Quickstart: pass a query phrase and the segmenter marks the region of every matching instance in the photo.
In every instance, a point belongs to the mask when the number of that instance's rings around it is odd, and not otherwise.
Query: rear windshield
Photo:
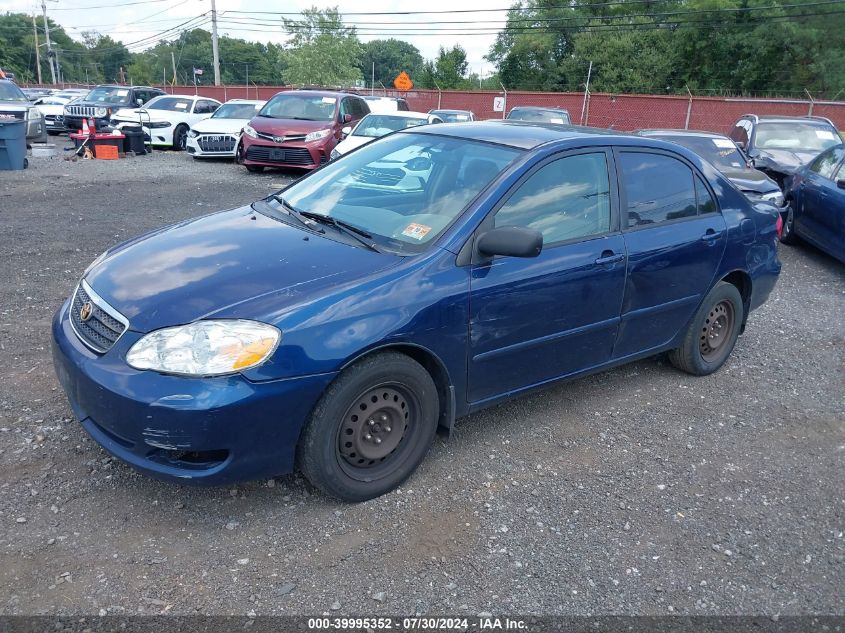
[[[463,122],[471,120],[471,114],[468,112],[435,110],[430,113],[442,118],[444,122]]]
[[[820,123],[796,121],[789,122],[760,122],[756,128],[754,144],[758,149],[771,149],[821,151],[843,142],[835,129],[826,124]]]
[[[28,99],[24,93],[14,84],[10,82],[0,82],[0,100],[7,101],[17,101],[28,102]]]
[[[317,95],[283,94],[275,95],[261,110],[257,116],[270,118],[318,121],[334,121],[337,101],[335,97]]]
[[[359,136],[377,138],[398,130],[423,125],[427,123],[427,119],[424,119],[392,115],[369,114],[362,120],[353,133],[353,136]]]
[[[223,119],[251,119],[256,115],[262,104],[242,103],[228,103],[220,106],[212,116],[212,118]]]
[[[656,135],[650,137],[675,143],[691,150],[721,170],[743,168],[746,164],[746,160],[737,148],[733,141],[725,137],[713,137],[678,135]]]
[[[122,88],[118,86],[106,86],[94,88],[87,96],[86,101],[91,102],[112,103],[116,104],[129,102],[130,96],[130,90],[126,88]]]
[[[507,118],[513,120],[536,122],[542,122],[558,124],[570,124],[570,118],[567,112],[551,109],[547,110],[528,108],[514,108],[509,114]]]

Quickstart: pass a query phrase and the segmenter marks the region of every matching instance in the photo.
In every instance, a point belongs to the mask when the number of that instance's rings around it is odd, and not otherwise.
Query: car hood
[[[209,118],[195,124],[191,127],[195,131],[202,134],[230,134],[239,135],[243,127],[249,123],[249,119],[217,118]]]
[[[777,183],[760,170],[754,169],[721,169],[722,173],[742,191],[749,191],[761,195],[772,192],[779,191],[779,187]]]
[[[357,136],[349,136],[335,146],[335,150],[340,154],[343,155],[356,148],[375,140],[373,137]]]
[[[786,174],[792,174],[802,166],[808,163],[820,153],[816,151],[797,151],[776,149],[758,150],[754,160],[757,167],[775,171]]]
[[[278,119],[258,116],[251,119],[249,125],[258,132],[275,136],[294,136],[306,134],[315,131],[331,128],[333,125],[332,121],[312,121],[292,119]]]
[[[10,101],[6,101],[0,100],[0,107],[5,111],[25,111],[32,107],[37,107],[30,102]]]
[[[106,258],[91,269],[85,278],[94,291],[128,319],[132,330],[142,332],[185,323],[223,313],[254,299],[263,298],[262,305],[272,303],[274,311],[300,302],[337,284],[346,283],[395,264],[401,258],[376,253],[317,235],[253,211],[249,206],[190,220],[132,240],[112,249]],[[238,313],[259,320],[268,316],[241,309]],[[268,295],[277,295],[278,301],[266,302]]]
[[[64,105],[38,105],[37,108],[45,115],[62,115],[64,111]]]

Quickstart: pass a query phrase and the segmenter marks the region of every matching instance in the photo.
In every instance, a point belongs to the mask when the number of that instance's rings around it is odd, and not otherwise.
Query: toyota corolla
[[[193,483],[221,484],[282,474],[298,467],[315,487],[342,500],[364,500],[390,491],[411,475],[428,451],[438,426],[450,429],[458,417],[551,384],[663,352],[682,370],[698,376],[714,372],[726,361],[751,312],[766,300],[780,272],[774,215],[756,209],[711,165],[678,145],[643,138],[541,124],[479,123],[415,127],[375,141],[254,204],[188,221],[141,236],[110,249],[90,265],[52,323],[56,373],[83,428],[110,453],[150,475]]]

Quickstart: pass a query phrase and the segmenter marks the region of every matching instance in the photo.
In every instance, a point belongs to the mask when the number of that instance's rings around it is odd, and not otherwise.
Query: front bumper
[[[253,139],[244,134],[242,138],[242,162],[246,165],[298,168],[311,170],[316,169],[330,160],[330,153],[338,141],[332,136],[312,143],[296,142],[289,142],[281,144],[276,144],[264,139]]]
[[[56,313],[52,325],[52,350],[56,374],[67,395],[74,413],[90,436],[112,455],[152,477],[203,485],[223,485],[287,473],[293,469],[296,445],[303,425],[316,402],[335,374],[324,374],[264,382],[251,382],[239,374],[212,378],[185,378],[132,369],[124,361],[126,352],[142,335],[129,330],[106,354],[96,355],[82,344],[71,329],[67,301]]]
[[[232,158],[236,156],[239,137],[229,134],[201,134],[196,137],[187,136],[186,149],[189,154],[198,157],[217,157]]]

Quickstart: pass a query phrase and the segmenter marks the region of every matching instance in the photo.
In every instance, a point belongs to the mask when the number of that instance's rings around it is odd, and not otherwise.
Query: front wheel
[[[787,208],[784,215],[782,231],[781,230],[780,241],[785,244],[791,245],[796,243],[797,237],[794,232],[794,225],[795,217],[794,207],[795,203],[793,199],[787,202]]]
[[[188,129],[188,126],[181,124],[174,130],[173,144],[173,148],[179,151],[183,151],[186,149]]]
[[[297,449],[297,461],[300,469],[310,483],[330,496],[349,502],[365,501],[381,495],[397,487],[411,475],[428,452],[436,431],[439,408],[437,391],[431,376],[419,363],[400,353],[383,352],[364,359],[343,371],[325,392],[313,411],[300,439]]]
[[[735,286],[726,282],[719,282],[706,297],[692,321],[680,347],[669,353],[670,362],[677,368],[694,375],[707,375],[716,371],[724,364],[734,347],[744,318],[744,307],[741,295]]]

